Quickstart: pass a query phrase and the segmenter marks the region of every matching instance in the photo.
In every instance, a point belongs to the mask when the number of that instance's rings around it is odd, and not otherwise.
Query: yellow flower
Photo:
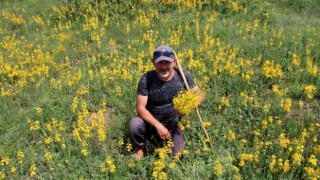
[[[175,162],[171,162],[169,165],[169,168],[173,169],[175,167],[176,163]]]
[[[113,161],[111,157],[112,156],[108,156],[106,160],[106,164],[108,165],[109,171],[111,173],[115,172],[116,166],[115,166]]]
[[[183,132],[185,129],[185,128],[181,122],[182,121],[178,121],[178,126]]]
[[[219,176],[223,174],[223,168],[221,162],[222,161],[218,158],[215,162],[215,167],[214,171],[215,175]]]
[[[45,123],[45,125],[46,129],[50,132],[54,131],[53,130],[51,123]]]
[[[5,179],[6,175],[3,171],[0,171],[0,179],[2,179],[0,180]]]
[[[229,141],[231,141],[235,140],[236,137],[234,132],[231,130],[229,130],[228,133],[228,137],[227,137]]]
[[[266,147],[271,147],[271,146],[273,143],[269,141],[266,141],[265,144]]]
[[[282,148],[287,148],[287,147],[290,142],[290,140],[286,138],[284,133],[281,133],[279,136],[278,141],[279,139],[279,143],[281,147]]]
[[[127,161],[128,167],[133,168],[131,167],[135,167],[135,162],[132,160],[130,159]]]
[[[293,165],[297,167],[300,166],[302,158],[302,155],[298,153],[294,153],[293,156]]]
[[[74,97],[71,107],[72,112],[75,113],[77,109],[78,105],[78,97]]]
[[[174,109],[178,111],[179,113],[184,114],[188,114],[193,110],[199,105],[199,101],[200,97],[192,90],[187,90],[189,91],[180,91],[178,95],[173,99]]]
[[[317,166],[317,157],[316,159],[315,155],[310,155],[310,157],[308,159],[308,163],[312,164],[313,166]]]
[[[196,152],[194,153],[198,155],[201,154],[201,150],[199,149],[197,149],[193,152]]]
[[[189,154],[189,151],[185,149],[183,150],[183,154]]]
[[[239,172],[239,168],[238,167],[233,165],[232,168],[235,172]]]
[[[241,154],[240,155],[240,160],[252,162],[254,159],[254,154],[247,154],[243,153]]]
[[[168,178],[166,173],[162,171],[160,172],[158,172],[157,175],[158,175],[156,179],[161,180],[167,180]]]
[[[82,149],[81,150],[81,154],[83,154],[85,156],[89,155],[88,154],[88,150],[84,148]]]
[[[100,168],[101,172],[106,172],[106,170],[105,163],[101,163]]]
[[[272,91],[277,94],[280,94],[280,90],[278,85],[276,84],[272,86]]]
[[[60,41],[67,41],[72,39],[72,34],[64,33],[60,33],[59,35],[58,33],[57,39]]]
[[[79,95],[84,95],[88,94],[90,90],[89,91],[89,87],[82,87],[84,88],[79,89],[77,93]]]
[[[75,138],[77,140],[81,142],[82,138],[81,140],[80,131],[78,128],[75,128],[73,131],[73,135]]]
[[[61,143],[61,148],[63,151],[66,147],[66,144],[64,143],[62,145]]]
[[[278,159],[278,167],[281,168],[283,167],[283,161],[280,157],[280,159]]]
[[[118,147],[120,148],[124,145],[124,141],[123,138],[120,138],[118,142]]]
[[[260,136],[260,130],[254,130],[253,132],[255,136]]]
[[[41,17],[37,16],[32,16],[33,21],[37,24],[40,25],[44,25],[45,24]]]
[[[37,114],[40,115],[42,114],[43,110],[43,109],[39,107],[35,107],[37,108],[33,108],[35,109]]]
[[[58,123],[58,121],[53,117],[51,121],[52,126],[55,128],[57,127]]]
[[[207,152],[211,150],[206,144],[203,148],[203,151]]]
[[[241,180],[241,176],[239,175],[233,175],[232,179],[235,180]]]
[[[103,127],[101,127],[101,124],[97,131],[98,134],[98,138],[100,142],[102,142],[106,140],[106,132],[103,125]]]
[[[48,162],[49,161],[53,158],[52,157],[51,153],[47,150],[45,150],[45,158]]]
[[[40,122],[41,121],[37,120],[35,122],[30,124],[30,129],[29,127],[30,132],[39,130],[40,128]]]
[[[9,164],[10,160],[8,156],[5,156],[1,158],[0,165],[5,165]]]
[[[268,121],[266,120],[262,120],[262,127],[260,128],[265,129],[267,128]]]
[[[291,169],[290,168],[289,160],[286,160],[283,165],[282,167],[284,172],[286,173],[287,172]]]
[[[282,77],[282,68],[280,64],[275,64],[274,61],[267,60],[263,65],[262,68],[263,75],[267,77],[268,78],[273,78]]]
[[[276,157],[277,156],[273,155],[272,154],[271,161],[269,164],[269,168],[271,172],[276,173],[277,171],[276,166],[275,168],[276,164]]]
[[[316,136],[315,135],[312,139],[312,140],[315,144],[318,140]]]
[[[205,121],[204,120],[203,125],[205,128],[212,126],[211,125],[213,124],[211,122]]]
[[[221,104],[227,107],[230,107],[229,99],[223,96],[221,99]]]
[[[165,164],[162,159],[159,159],[155,161],[154,164],[153,171],[155,172],[156,171],[160,171],[165,168]]]
[[[127,152],[128,150],[130,152],[132,149],[132,145],[129,141],[126,145]]]
[[[54,136],[54,141],[56,142],[60,142],[61,140],[61,135],[59,133],[55,133]]]
[[[63,121],[59,122],[59,130],[62,132],[66,130],[63,122],[61,122]]]
[[[286,99],[281,99],[280,106],[282,109],[289,113],[291,110],[292,102],[290,98],[284,98]]]
[[[315,92],[317,88],[313,85],[307,85],[309,86],[305,86],[304,91],[304,93],[308,99],[312,99],[314,95],[313,92],[314,94],[314,90]]]
[[[35,163],[33,163],[30,167],[30,177],[34,177],[37,173],[37,168]]]
[[[116,86],[116,91],[119,96],[123,95],[122,94],[122,90],[120,86],[118,86],[120,85]]]
[[[301,61],[298,55],[294,53],[292,55],[292,64],[295,64],[293,65],[299,66],[301,62]]]
[[[241,139],[240,142],[240,146],[243,147],[247,142],[247,140],[243,139]]]
[[[244,160],[240,160],[239,164],[238,165],[242,167],[245,165],[245,161]]]
[[[268,113],[271,107],[271,104],[266,104],[265,106],[264,104],[263,111],[267,113],[267,111]]]
[[[49,164],[49,169],[50,171],[54,171],[55,170],[53,166]]]
[[[309,167],[304,167],[305,172],[306,172],[310,179],[317,179],[316,176],[317,178],[317,172],[313,169],[315,168]],[[314,177],[316,178],[312,178],[313,177]]]
[[[24,155],[22,151],[19,149],[17,153],[17,156],[19,164],[21,165],[23,162]]]
[[[10,171],[12,174],[16,174],[16,168],[12,166],[11,168],[10,166]]]
[[[244,166],[246,162],[254,162],[258,163],[259,162],[258,155],[256,154],[247,154],[244,153],[240,154],[240,159],[239,166],[243,166],[242,167]]]
[[[12,15],[11,19],[10,19],[13,24],[20,25],[25,23],[25,20],[20,16],[18,16]]]

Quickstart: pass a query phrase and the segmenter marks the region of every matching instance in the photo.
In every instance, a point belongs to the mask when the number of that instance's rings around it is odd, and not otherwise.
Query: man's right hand
[[[166,127],[160,123],[155,127],[157,130],[157,132],[161,139],[170,139],[171,136],[170,133]]]

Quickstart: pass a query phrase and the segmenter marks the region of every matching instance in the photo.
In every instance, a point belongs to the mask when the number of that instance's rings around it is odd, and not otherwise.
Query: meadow
[[[12,1],[0,0],[0,179],[315,179],[320,179],[320,68],[320,0],[301,1],[297,0],[268,1],[226,0],[209,1],[197,0],[164,1],[150,0],[122,0],[66,0],[52,1],[48,0]],[[181,124],[185,137],[186,147],[182,159],[167,157],[170,145],[150,147],[150,153],[140,161],[131,156],[132,146],[126,132],[128,122],[135,114],[135,99],[137,83],[142,74],[153,68],[151,61],[153,50],[159,45],[168,45],[176,51],[183,69],[189,72],[206,95],[206,100],[199,108],[209,139],[205,135],[195,113],[190,113],[182,119]]]

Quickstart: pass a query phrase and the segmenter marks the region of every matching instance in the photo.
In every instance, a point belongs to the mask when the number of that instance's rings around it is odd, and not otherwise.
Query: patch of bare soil
[[[113,108],[112,108],[108,106],[107,106],[104,112],[103,113],[104,122],[107,127],[111,122],[113,120],[111,119],[111,115],[114,111]],[[90,124],[95,121],[98,121],[99,117],[99,112],[91,112],[89,117],[88,119],[88,123]]]

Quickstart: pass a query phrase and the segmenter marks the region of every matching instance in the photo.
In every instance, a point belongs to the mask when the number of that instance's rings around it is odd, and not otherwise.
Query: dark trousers
[[[128,131],[129,129],[129,135],[131,136],[132,142],[134,147],[140,147],[145,148],[147,144],[147,140],[150,140],[151,136],[153,135],[157,140],[162,141],[158,134],[156,129],[146,122],[141,118],[138,116],[134,116],[130,121]],[[181,129],[177,126],[173,127],[167,127],[171,135],[171,139],[173,143],[172,154],[171,154],[173,157],[178,153],[183,151],[184,147],[184,140],[183,135]]]

